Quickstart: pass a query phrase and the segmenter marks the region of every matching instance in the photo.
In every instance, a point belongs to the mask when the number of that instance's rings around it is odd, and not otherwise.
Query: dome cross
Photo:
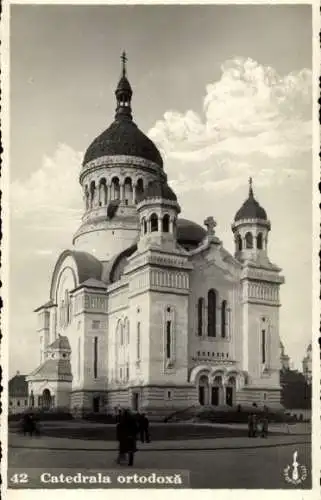
[[[249,197],[253,197],[254,196],[253,191],[253,181],[252,177],[249,177]]]
[[[125,76],[126,76],[126,63],[128,60],[127,56],[125,51],[123,51],[121,56],[122,66],[122,75]]]

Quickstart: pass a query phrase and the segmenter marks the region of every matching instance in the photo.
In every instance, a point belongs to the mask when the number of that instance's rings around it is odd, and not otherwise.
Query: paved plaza
[[[157,441],[146,444],[138,444],[139,450],[135,458],[134,470],[173,470],[188,470],[190,475],[190,488],[298,488],[286,482],[283,473],[285,467],[292,464],[294,451],[298,451],[298,461],[307,467],[308,477],[299,488],[311,488],[311,449],[309,435],[271,435],[267,439],[239,437],[166,441]],[[51,468],[64,469],[75,469],[86,472],[86,470],[114,470],[117,445],[116,441],[90,441],[83,439],[54,438],[45,436],[32,438],[10,433],[9,442],[9,466],[11,470],[24,468],[35,469],[41,473]]]

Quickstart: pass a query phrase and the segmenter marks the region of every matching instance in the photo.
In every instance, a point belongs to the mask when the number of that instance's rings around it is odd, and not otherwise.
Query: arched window
[[[263,249],[263,234],[261,233],[260,232],[257,236],[257,249]]]
[[[225,300],[223,300],[221,310],[221,334],[222,338],[226,338],[227,322],[227,301]]]
[[[214,289],[210,289],[208,293],[208,336],[211,337],[215,337],[216,335],[216,293]]]
[[[88,210],[90,206],[90,198],[89,200],[90,194],[88,188],[88,187],[86,184],[84,193],[85,197],[85,202],[86,210]]]
[[[132,182],[131,178],[127,177],[125,178],[124,187],[124,191],[125,203],[130,205],[131,203],[132,205],[133,197],[133,191]]]
[[[92,181],[90,185],[90,199],[89,204],[91,209],[94,205],[95,191],[95,181]]]
[[[262,364],[265,364],[266,362],[266,330],[264,329],[262,329],[261,334],[261,360]]]
[[[124,343],[124,327],[122,323],[119,324],[120,340],[120,345],[123,345]]]
[[[157,232],[158,230],[158,218],[156,214],[152,214],[150,218],[151,230],[151,232]]]
[[[242,251],[242,239],[240,235],[238,235],[237,238],[237,245],[238,251]]]
[[[144,188],[143,179],[141,178],[139,178],[136,185],[136,202],[139,203],[141,199],[144,192]]]
[[[145,218],[143,218],[142,221],[142,228],[143,234],[146,234],[147,232],[147,222]]]
[[[99,187],[99,206],[105,206],[107,203],[107,188],[106,179],[104,178],[100,180]]]
[[[141,325],[139,321],[137,324],[137,338],[136,351],[137,361],[140,361],[141,357]]]
[[[202,336],[203,334],[203,323],[204,305],[204,298],[200,298],[199,297],[197,306],[198,322],[198,336]]]
[[[162,228],[163,232],[169,232],[169,215],[167,214],[165,214],[162,221]]]
[[[130,339],[129,338],[129,322],[128,318],[125,318],[124,323],[124,343],[125,343],[129,344]]]
[[[166,322],[166,359],[171,359],[171,354],[172,356],[171,349],[171,345],[172,341],[171,336],[171,322],[172,321],[168,320]]]
[[[112,180],[111,187],[111,200],[116,200],[120,199],[120,185],[118,177],[114,177]]]
[[[245,238],[246,248],[248,249],[252,249],[253,247],[253,237],[252,233],[248,232],[245,234]]]

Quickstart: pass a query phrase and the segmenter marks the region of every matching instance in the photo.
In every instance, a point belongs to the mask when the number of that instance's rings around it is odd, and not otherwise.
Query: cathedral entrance
[[[199,404],[202,406],[209,404],[209,387],[208,376],[204,375],[200,377],[199,382],[199,386],[198,390],[199,394]]]
[[[137,392],[133,392],[132,395],[132,409],[135,411],[139,411],[139,393]]]
[[[48,388],[43,391],[42,398],[42,408],[44,409],[48,409],[51,407],[52,401],[51,394]]]
[[[98,396],[93,398],[93,412],[95,413],[99,413],[100,405],[100,397]]]
[[[219,388],[217,387],[212,387],[211,396],[211,405],[218,406],[219,404]]]
[[[223,400],[223,386],[222,377],[217,375],[214,379],[212,389],[212,399],[211,404],[215,406],[217,406],[223,403],[222,398]]]
[[[235,396],[236,382],[234,377],[230,377],[228,381],[228,384],[226,388],[226,405],[231,406],[235,405],[234,404]]]

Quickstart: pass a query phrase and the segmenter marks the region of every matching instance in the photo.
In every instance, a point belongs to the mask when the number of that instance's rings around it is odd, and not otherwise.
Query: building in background
[[[285,349],[284,345],[281,340],[280,343],[280,367],[281,371],[285,371],[290,369],[290,357],[286,354],[285,353]]]
[[[19,413],[23,412],[27,409],[29,405],[28,385],[25,375],[21,375],[19,371],[17,371],[16,375],[9,380],[8,389],[8,395],[9,403],[8,410],[9,414]]]
[[[303,374],[308,384],[311,384],[312,380],[312,344],[310,343],[307,348],[305,357],[303,358],[302,363],[303,370]]]
[[[84,212],[81,224],[72,241],[73,247],[62,252],[53,270],[48,301],[38,308],[39,366],[26,378],[36,407],[68,407],[75,413],[112,411],[118,405],[150,413],[166,413],[186,408],[190,405],[208,405],[265,404],[275,408],[280,406],[279,288],[285,279],[280,275],[281,269],[269,260],[268,242],[271,225],[265,210],[256,200],[251,179],[246,200],[236,214],[231,227],[235,243],[234,256],[227,251],[215,231],[216,223],[212,216],[205,218],[204,227],[179,216],[181,209],[176,195],[169,185],[162,158],[156,146],[134,123],[131,109],[132,89],[126,74],[126,58],[123,54],[121,77],[116,89],[116,114],[113,123],[91,143],[85,154],[79,178],[83,194]]]

